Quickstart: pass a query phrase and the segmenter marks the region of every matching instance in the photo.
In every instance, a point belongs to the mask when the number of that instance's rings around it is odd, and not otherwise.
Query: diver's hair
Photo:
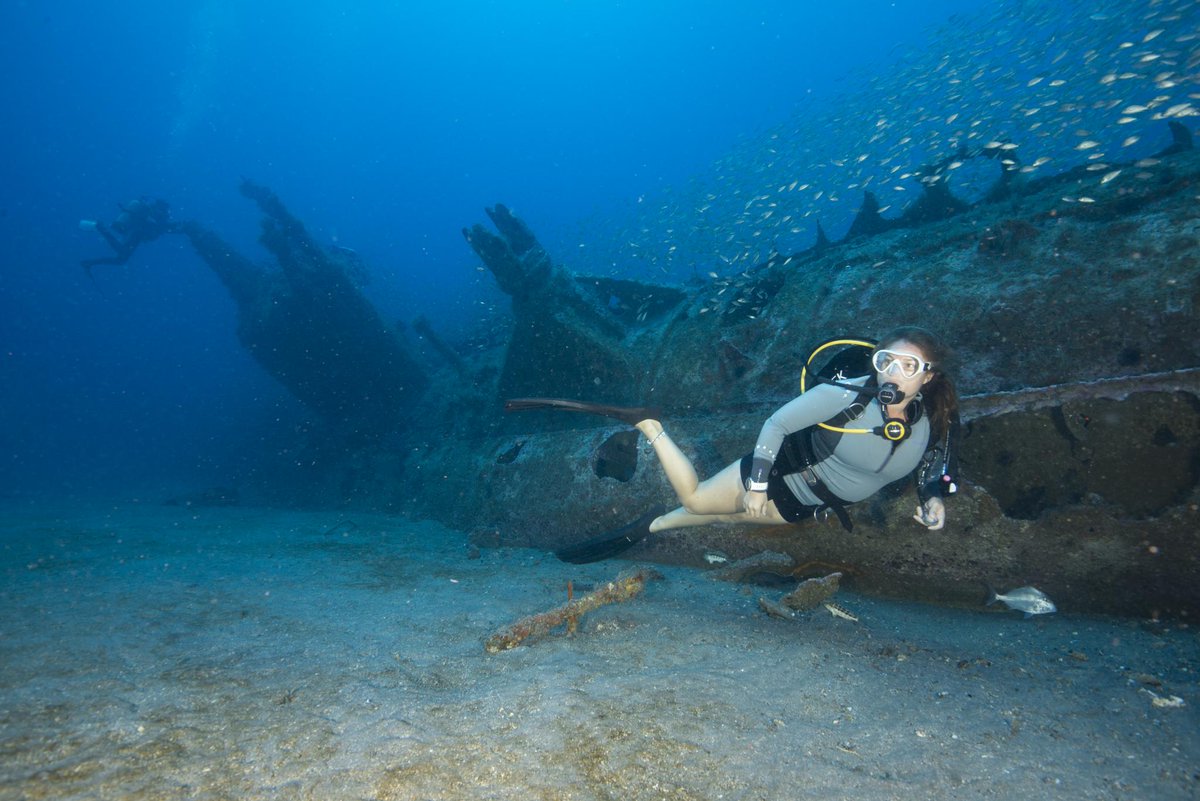
[[[933,366],[933,378],[920,390],[930,422],[932,442],[943,438],[950,427],[958,419],[958,395],[949,371],[952,366],[954,355],[950,348],[932,332],[916,326],[900,326],[889,331],[878,340],[877,349],[882,349],[903,340],[917,346]]]

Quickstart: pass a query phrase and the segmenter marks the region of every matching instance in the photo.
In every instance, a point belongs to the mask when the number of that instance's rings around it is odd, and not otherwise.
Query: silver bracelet
[[[647,441],[647,447],[653,446],[656,441],[666,433],[664,428],[659,433],[652,438]]]

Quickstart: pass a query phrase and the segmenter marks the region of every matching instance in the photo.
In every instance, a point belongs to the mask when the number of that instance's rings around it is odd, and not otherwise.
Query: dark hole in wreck
[[[636,472],[638,460],[637,446],[639,434],[635,429],[614,434],[605,440],[597,450],[593,467],[595,474],[601,478],[613,478],[622,482],[629,482]]]

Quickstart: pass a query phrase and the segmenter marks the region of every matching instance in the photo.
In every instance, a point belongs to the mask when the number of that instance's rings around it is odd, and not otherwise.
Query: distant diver
[[[90,274],[91,267],[99,265],[121,265],[126,264],[140,245],[156,239],[163,234],[177,230],[177,224],[171,222],[168,203],[162,198],[143,197],[120,206],[122,212],[109,226],[95,220],[80,220],[80,227],[85,230],[95,230],[102,236],[114,252],[113,256],[98,257],[81,261],[81,266]]]
[[[947,518],[943,497],[956,491],[957,392],[945,369],[950,352],[935,335],[921,328],[906,326],[894,329],[876,344],[855,340],[833,340],[812,351],[801,373],[801,395],[775,412],[763,425],[753,452],[701,483],[691,462],[665,432],[655,409],[615,407],[553,398],[513,399],[506,403],[507,410],[553,408],[604,415],[637,427],[654,450],[682,506],[669,512],[651,511],[629,525],[556,552],[563,561],[582,563],[612,557],[657,531],[718,523],[781,525],[834,514],[848,531],[853,526],[845,507],[870,497],[890,483],[916,472],[919,503],[913,519],[932,530],[943,529]],[[855,346],[871,363],[847,378],[848,369],[812,376],[819,384],[805,393],[804,376],[818,351],[833,346]]]

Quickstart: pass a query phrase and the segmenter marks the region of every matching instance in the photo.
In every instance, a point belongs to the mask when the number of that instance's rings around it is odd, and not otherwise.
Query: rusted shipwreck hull
[[[466,237],[514,300],[515,331],[499,365],[480,366],[475,381],[462,382],[461,371],[443,371],[427,397],[471,399],[422,409],[427,428],[407,434],[412,452],[391,501],[472,531],[479,543],[555,548],[627,522],[655,503],[675,500],[652,454],[639,449],[636,434],[601,419],[551,414],[501,415],[504,396],[544,394],[660,406],[672,435],[707,476],[749,450],[766,415],[798,392],[798,365],[810,346],[831,334],[876,334],[899,322],[929,326],[956,346],[966,432],[962,453],[964,489],[952,503],[948,528],[931,533],[910,520],[915,500],[906,485],[853,508],[855,533],[816,523],[776,528],[723,526],[670,532],[652,537],[628,556],[704,567],[703,552],[717,547],[734,559],[767,549],[791,554],[803,575],[838,569],[860,591],[957,604],[979,604],[985,585],[1037,584],[1065,610],[1185,618],[1200,614],[1200,354],[1196,309],[1200,293],[1200,156],[1185,151],[1144,169],[1138,181],[1089,189],[1092,205],[1062,201],[1085,176],[1072,175],[1008,191],[1004,199],[954,211],[946,219],[880,231],[771,262],[748,274],[744,289],[766,299],[753,316],[732,305],[705,315],[706,294],[640,285],[605,286],[558,270],[527,228],[501,206],[491,212],[499,234],[477,225]]]

